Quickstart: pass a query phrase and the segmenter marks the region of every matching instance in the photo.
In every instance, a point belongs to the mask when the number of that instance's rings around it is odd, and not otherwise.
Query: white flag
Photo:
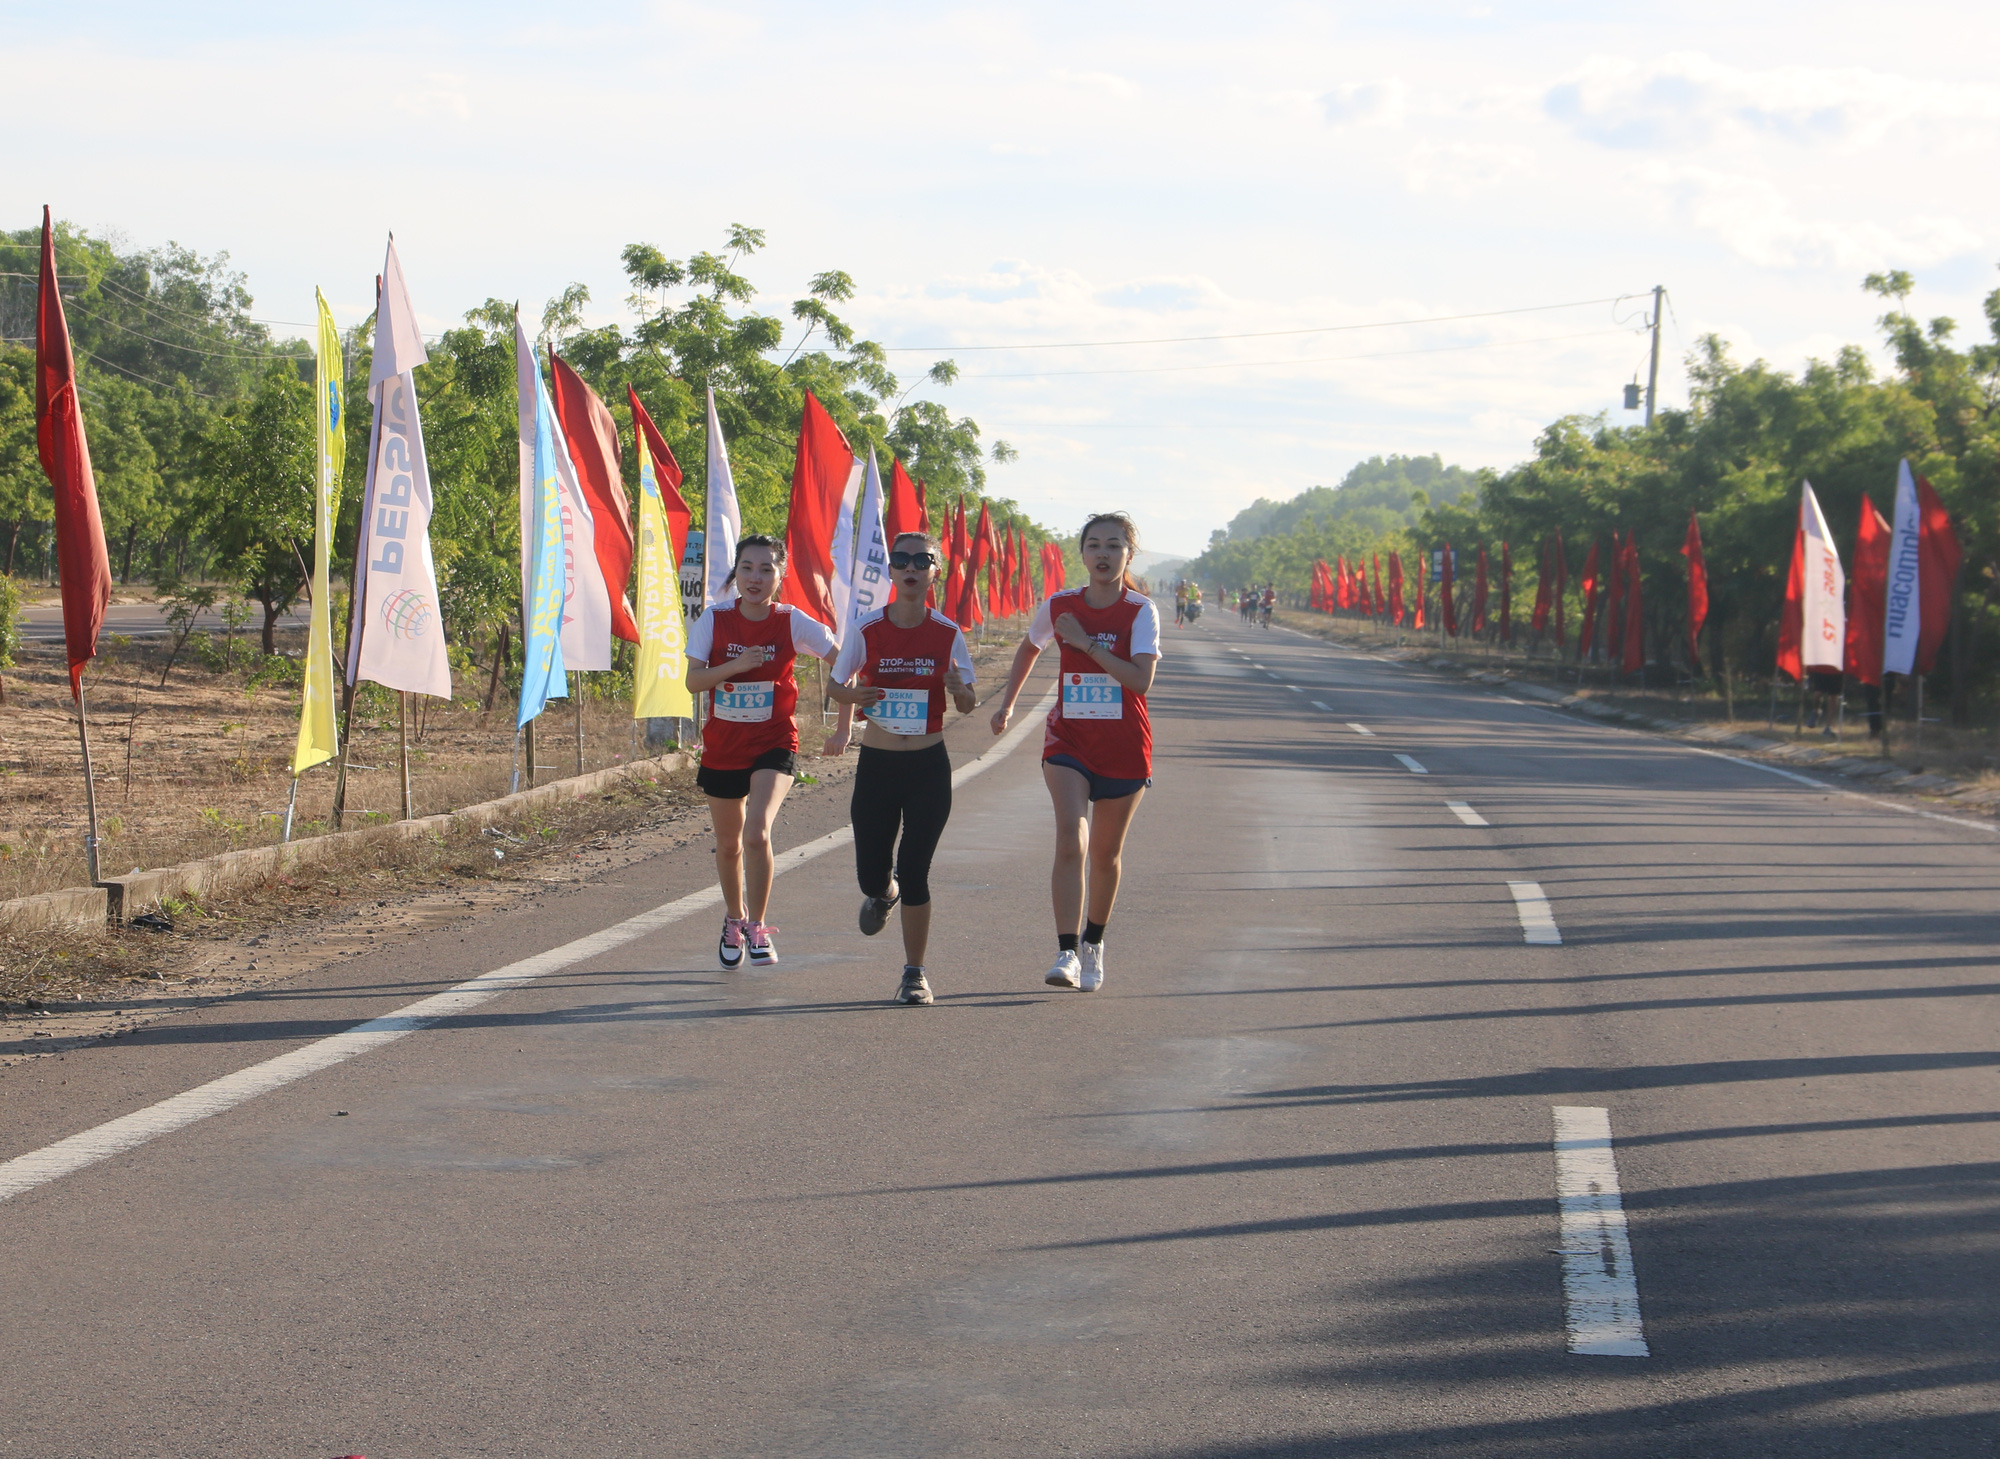
[[[549,428],[555,434],[557,478],[562,510],[566,588],[561,633],[562,653],[566,670],[607,670],[612,667],[611,646],[612,635],[610,598],[594,548],[595,522],[552,408]]]
[[[886,606],[892,594],[887,567],[887,550],[882,527],[883,487],[872,445],[865,464],[865,482],[855,536],[846,617],[841,627],[841,639],[844,644],[848,633],[860,619]]]
[[[1837,673],[1843,669],[1845,638],[1844,574],[1833,539],[1809,481],[1802,486],[1800,525],[1804,543],[1804,567],[1801,657],[1803,667],[1829,669]]]
[[[1912,674],[1921,631],[1920,557],[1921,517],[1914,478],[1906,459],[1899,464],[1885,594],[1884,673]]]
[[[427,354],[391,238],[378,303],[370,396],[375,411],[355,571],[358,579],[347,659],[349,683],[364,679],[395,689],[450,698],[450,676],[428,527],[434,509],[412,371],[427,362]]]
[[[704,534],[706,602],[711,607],[728,595],[724,585],[733,570],[737,545],[741,532],[741,516],[726,450],[717,415],[713,387],[707,390],[707,489]]]
[[[843,493],[839,513],[833,525],[830,551],[833,573],[830,585],[833,611],[832,626],[837,641],[844,639],[845,628],[848,623],[853,571],[856,554],[855,511],[864,473],[864,465],[858,456],[853,460]]]

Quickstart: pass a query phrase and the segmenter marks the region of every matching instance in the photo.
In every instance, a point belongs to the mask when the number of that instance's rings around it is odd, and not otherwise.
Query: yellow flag
[[[654,463],[644,429],[636,430],[641,488],[639,505],[637,625],[640,633],[634,680],[634,718],[692,718],[695,710],[687,682],[686,636],[682,610],[678,562],[674,555]]]
[[[345,382],[340,337],[325,297],[316,290],[318,309],[315,384],[317,431],[314,560],[302,715],[293,761],[294,777],[338,754],[331,632],[330,543],[344,458]]]

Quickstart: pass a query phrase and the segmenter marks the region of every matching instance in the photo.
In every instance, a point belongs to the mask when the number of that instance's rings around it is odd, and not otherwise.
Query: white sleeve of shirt
[[[1144,655],[1161,656],[1161,623],[1157,604],[1148,597],[1134,621],[1132,631],[1132,658]]]
[[[1038,608],[1028,631],[1028,639],[1038,649],[1043,647],[1055,636],[1050,606],[1053,595],[1044,598]]]
[[[714,621],[712,608],[700,615],[690,631],[686,642],[685,653],[688,658],[707,664],[713,651]]]
[[[795,652],[807,653],[822,659],[833,653],[838,642],[830,628],[795,607],[790,614],[792,622],[792,639]]]
[[[952,664],[957,667],[964,682],[969,687],[974,686],[976,681],[975,671],[968,644],[963,632],[960,630],[955,633],[950,656]]]
[[[833,682],[848,686],[867,659],[868,652],[864,633],[857,624],[843,646],[831,670]]]

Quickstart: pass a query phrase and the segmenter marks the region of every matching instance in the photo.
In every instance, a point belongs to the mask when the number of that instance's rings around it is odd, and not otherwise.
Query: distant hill
[[[1413,457],[1394,455],[1373,457],[1354,466],[1336,488],[1315,487],[1283,503],[1261,498],[1232,518],[1225,532],[1228,541],[1241,542],[1264,536],[1289,534],[1310,520],[1326,526],[1337,520],[1351,520],[1372,533],[1380,534],[1415,525],[1423,505],[1457,501],[1461,495],[1478,487],[1479,472],[1444,464],[1439,456]],[[1412,494],[1422,491],[1423,503],[1415,501]]]

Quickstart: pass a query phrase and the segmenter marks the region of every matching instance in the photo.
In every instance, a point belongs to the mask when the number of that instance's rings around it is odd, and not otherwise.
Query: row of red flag
[[[1060,548],[1045,541],[1036,553],[1020,528],[995,529],[988,502],[981,500],[976,520],[969,523],[962,499],[933,530],[926,485],[912,480],[900,460],[894,460],[883,506],[883,546],[890,549],[900,533],[921,532],[936,536],[947,561],[940,610],[963,628],[975,627],[989,617],[1002,618],[1032,611],[1039,598],[1064,587],[1065,572]],[[855,454],[820,401],[806,391],[786,531],[787,572],[781,598],[840,632],[843,627],[836,604],[836,538],[852,511],[850,484]]]

